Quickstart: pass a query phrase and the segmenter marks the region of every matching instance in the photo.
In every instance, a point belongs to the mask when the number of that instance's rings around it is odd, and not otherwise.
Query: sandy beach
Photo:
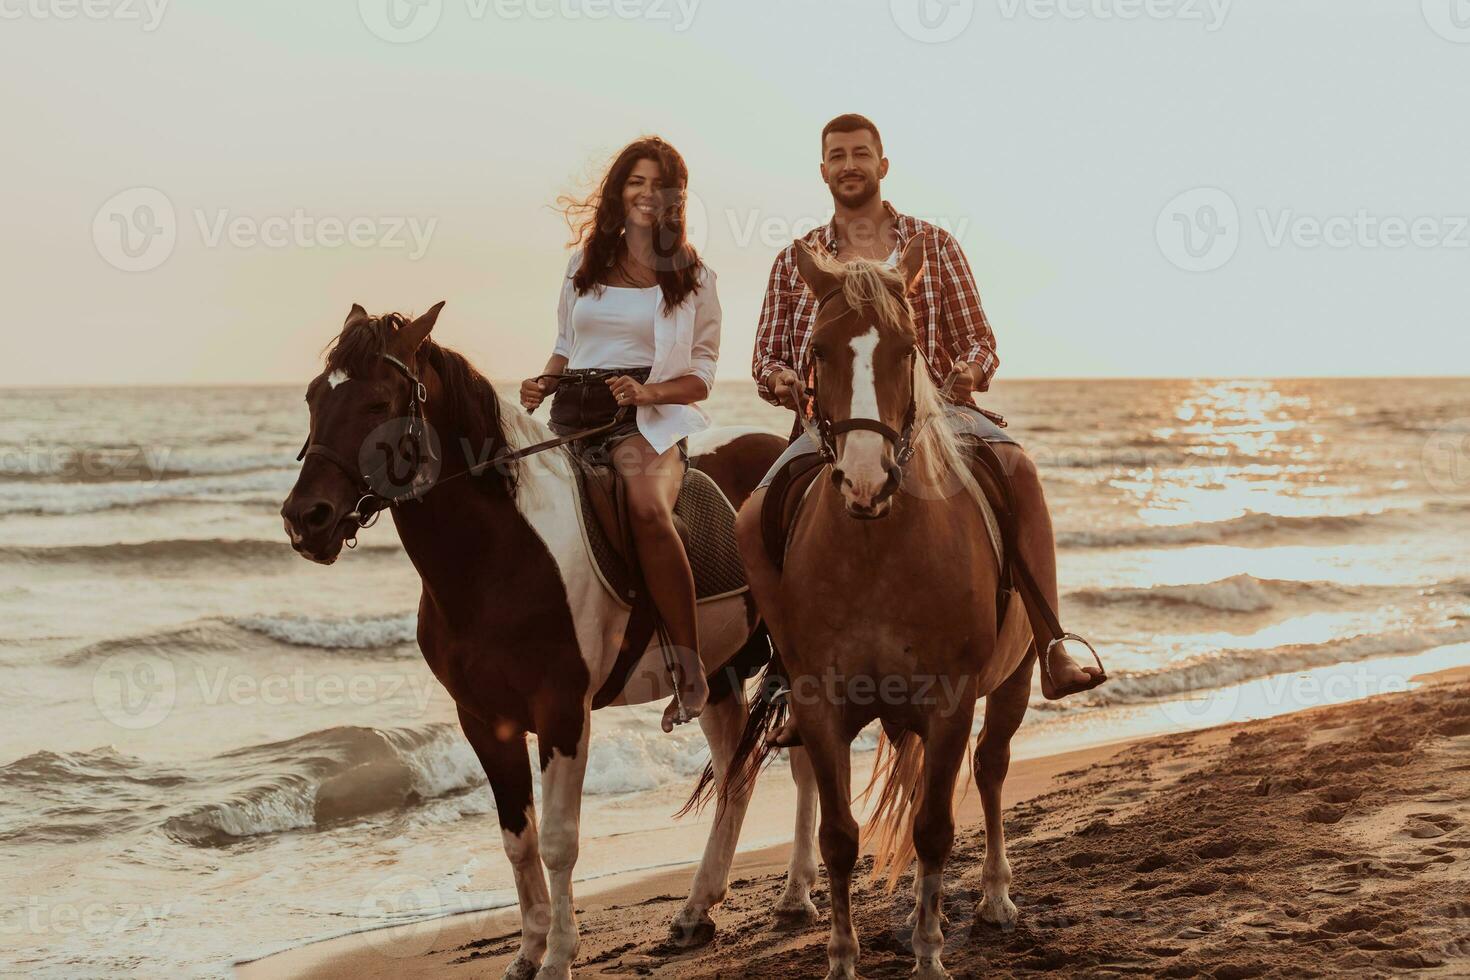
[[[977,793],[961,790],[960,825],[948,884],[946,965],[956,976],[1007,975],[1049,971],[1233,978],[1400,972],[1463,977],[1470,969],[1470,826],[1470,668],[1419,678],[1420,689],[1261,721],[1116,744],[1015,763],[1007,783],[1007,826],[1020,924],[1009,934],[976,922],[972,914],[984,848]],[[709,946],[687,953],[667,946],[665,926],[678,909],[691,872],[687,866],[587,883],[577,899],[583,940],[577,967],[583,975],[679,977],[821,976],[825,971],[826,903],[819,883],[817,923],[797,931],[774,931],[769,912],[779,892],[788,848],[778,845],[739,855],[728,900],[715,913],[720,932]],[[517,940],[515,911],[506,909],[349,936],[296,949],[238,967],[241,979],[495,976],[514,955]],[[913,963],[901,928],[912,902],[903,883],[892,896],[864,878],[854,893],[864,977],[906,976]]]

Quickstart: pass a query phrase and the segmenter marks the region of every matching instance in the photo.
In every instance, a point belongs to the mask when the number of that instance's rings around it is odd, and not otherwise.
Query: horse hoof
[[[692,921],[687,921],[681,916],[671,924],[669,932],[670,940],[679,948],[690,949],[706,945],[712,941],[716,932],[716,927],[708,912],[701,912],[698,917]]]
[[[997,926],[1007,933],[1015,929],[1018,918],[1018,913],[1016,908],[1009,898],[1001,898],[999,902],[992,901],[988,896],[982,898],[977,908],[976,914],[980,920]]]
[[[928,964],[916,965],[910,975],[915,980],[952,980],[952,976],[939,962]]]
[[[778,906],[775,911],[774,928],[779,931],[784,931],[800,929],[809,926],[815,922],[817,915],[817,910],[813,902],[808,898],[804,903],[785,906]]]
[[[536,975],[538,968],[536,964],[532,962],[523,955],[518,955],[506,969],[503,973],[501,980],[532,980]]]
[[[543,965],[535,974],[535,980],[571,980],[571,973],[570,966],[555,967],[548,965]]]

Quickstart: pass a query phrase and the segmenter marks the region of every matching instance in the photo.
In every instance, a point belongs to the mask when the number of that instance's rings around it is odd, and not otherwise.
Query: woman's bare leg
[[[679,693],[664,712],[663,725],[665,732],[700,715],[708,698],[708,688],[699,651],[694,579],[687,555],[673,522],[673,509],[682,485],[684,467],[677,446],[657,455],[642,434],[619,441],[612,451],[612,463],[625,480],[629,517],[640,569],[666,630],[678,668],[677,684]],[[678,712],[682,701],[683,715]]]

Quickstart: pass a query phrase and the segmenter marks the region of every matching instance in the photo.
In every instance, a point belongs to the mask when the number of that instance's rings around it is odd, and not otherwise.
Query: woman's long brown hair
[[[623,202],[623,189],[638,161],[651,160],[660,166],[662,184],[653,239],[657,279],[662,291],[666,311],[671,311],[697,290],[701,261],[686,234],[687,167],[681,155],[671,145],[655,135],[636,140],[621,151],[608,170],[596,192],[588,200],[562,199],[565,211],[583,251],[581,265],[572,278],[579,296],[597,287],[606,273],[616,262],[624,245],[623,238],[627,216]]]

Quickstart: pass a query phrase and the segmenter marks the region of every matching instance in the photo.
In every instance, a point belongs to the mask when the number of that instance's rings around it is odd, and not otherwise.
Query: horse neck
[[[519,541],[549,520],[575,519],[568,509],[576,504],[575,475],[570,457],[564,449],[550,449],[515,463],[518,479],[515,493],[488,492],[479,481],[499,479],[493,472],[483,476],[468,475],[467,470],[496,456],[554,436],[520,409],[501,400],[505,441],[493,446],[473,446],[461,422],[430,411],[428,421],[439,434],[443,464],[436,485],[418,501],[395,506],[392,512],[403,546],[428,586],[457,584],[464,576],[468,553],[479,568],[504,566],[503,584],[515,582],[514,570],[521,557],[515,548],[496,547],[497,540]],[[540,534],[554,553],[567,547]],[[561,562],[572,556],[553,554]]]

